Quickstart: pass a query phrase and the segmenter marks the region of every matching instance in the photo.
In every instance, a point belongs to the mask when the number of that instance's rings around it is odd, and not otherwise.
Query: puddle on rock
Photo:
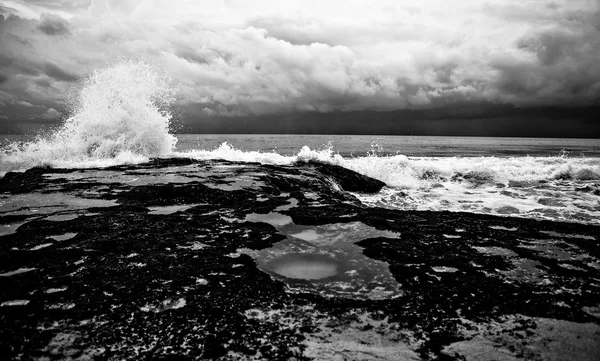
[[[14,223],[2,225],[0,225],[0,236],[8,235],[16,233],[17,229],[23,224],[27,222],[17,222],[19,223]]]
[[[292,223],[291,217],[275,212],[273,212],[266,214],[259,214],[255,213],[247,214],[244,221],[255,222],[261,222],[270,224],[276,227],[279,226],[284,226]]]
[[[471,247],[483,254],[488,255],[496,255],[510,257],[514,257],[518,255],[516,253],[509,249],[494,246],[488,247],[473,246]]]
[[[241,248],[238,252],[247,254],[255,258],[260,269],[286,282],[291,292],[307,292],[316,293],[326,297],[332,296],[350,298],[373,299],[384,299],[397,297],[402,294],[398,284],[390,272],[388,263],[369,258],[362,254],[363,249],[354,243],[368,238],[383,237],[399,240],[400,233],[381,231],[360,222],[340,223],[317,226],[302,226],[294,224],[290,217],[277,213],[271,213],[263,215],[250,214],[245,217],[247,221],[271,223],[279,232],[287,236],[285,240],[278,242],[272,247],[258,251]]]
[[[439,266],[435,266],[431,268],[436,272],[441,273],[453,273],[458,271],[458,269],[453,267]]]
[[[73,238],[78,234],[76,233],[65,233],[61,235],[48,236],[47,238],[50,239],[52,239],[56,241],[61,241],[68,240]]]
[[[589,235],[575,234],[562,233],[551,231],[545,231],[543,230],[539,232],[545,234],[555,237],[564,238],[562,237],[569,238],[576,238],[590,240],[595,240],[595,238]]]
[[[152,169],[150,173],[147,169],[133,170],[128,170],[124,172],[116,171],[88,169],[75,173],[53,174],[45,174],[43,178],[54,180],[59,179],[69,181],[77,180],[83,182],[109,184],[129,184],[133,186],[171,183],[177,183],[182,184],[205,178],[202,173],[197,172],[197,168],[193,166],[174,166],[164,168]]]
[[[245,175],[235,177],[227,177],[223,179],[220,179],[220,183],[207,182],[205,185],[211,188],[217,189],[225,191],[231,191],[249,189],[259,189],[265,185],[263,182],[251,176]]]
[[[36,246],[28,250],[32,251],[35,251],[46,248],[53,245],[53,243],[45,243]]]
[[[289,210],[298,206],[298,200],[295,198],[290,198],[289,201],[290,202],[286,205],[280,206],[278,207],[273,211],[277,212]]]
[[[44,218],[44,220],[55,221],[67,221],[72,220],[78,218],[78,215],[76,214],[61,214],[59,215],[55,215],[49,216]]]
[[[319,236],[316,230],[312,229],[310,229],[298,233],[292,234],[291,235],[292,237],[300,239],[307,241],[314,241],[318,240]]]
[[[11,306],[22,306],[26,305],[31,301],[27,300],[13,300],[9,301],[6,301],[1,304],[0,303],[0,307]]]
[[[201,204],[183,204],[183,205],[162,206],[150,207],[147,208],[151,211],[147,214],[156,215],[165,215],[172,214],[177,212],[189,210],[188,209],[199,205]]]
[[[9,271],[4,273],[0,273],[0,277],[6,277],[15,275],[32,271],[36,269],[37,268],[20,268],[18,269],[13,271]]]
[[[488,227],[491,229],[498,230],[511,231],[513,232],[518,230],[518,228],[516,227],[509,228],[507,227],[497,225],[493,225]]]
[[[0,214],[5,215],[20,215],[24,214],[29,215],[49,215],[63,211],[75,211],[89,208],[104,207],[109,207],[116,206],[117,202],[113,200],[107,200],[88,198],[83,198],[68,194],[54,193],[35,193],[12,195],[8,198],[4,196],[0,197],[3,201],[0,207]]]
[[[54,288],[49,288],[45,290],[45,293],[49,294],[61,292],[65,291],[69,287],[65,286],[64,287]]]

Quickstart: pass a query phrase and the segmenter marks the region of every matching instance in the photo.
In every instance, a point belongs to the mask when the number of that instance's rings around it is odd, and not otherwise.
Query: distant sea
[[[286,156],[296,155],[304,145],[314,149],[329,148],[343,156],[362,156],[376,152],[381,155],[392,155],[449,157],[460,156],[494,156],[498,157],[517,156],[559,156],[582,157],[600,157],[600,139],[548,138],[476,137],[440,136],[397,136],[375,135],[313,135],[231,134],[175,134],[178,140],[175,150],[182,152],[198,149],[211,150],[219,147],[222,143],[226,142],[236,149],[247,151],[274,152]],[[26,135],[2,134],[0,138],[0,146],[13,142],[31,141],[33,137]]]
[[[314,149],[332,147],[333,151],[343,156],[363,156],[376,151],[381,155],[431,156],[442,157],[467,156],[495,156],[499,157],[516,156],[560,156],[583,157],[600,157],[600,139],[544,138],[513,138],[479,137],[429,136],[342,135],[270,135],[178,134],[176,150],[184,152],[194,149],[215,149],[225,142],[240,150],[268,152],[273,151],[283,155],[296,155],[304,145]]]

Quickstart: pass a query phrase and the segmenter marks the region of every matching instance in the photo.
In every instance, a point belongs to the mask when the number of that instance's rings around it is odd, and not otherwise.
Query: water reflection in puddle
[[[286,282],[292,292],[314,292],[322,295],[352,298],[384,299],[400,296],[401,292],[398,284],[390,272],[388,263],[368,258],[361,253],[363,249],[354,243],[367,238],[384,237],[399,240],[400,234],[386,231],[381,231],[360,222],[340,223],[317,226],[302,226],[294,224],[289,216],[273,212],[268,214],[250,214],[246,216],[246,221],[270,223],[288,238],[277,243],[273,247],[257,251],[245,249],[238,251],[250,255],[256,259],[259,268]]]
[[[333,276],[338,273],[338,267],[335,260],[323,255],[307,253],[301,253],[297,254],[289,254],[275,259],[265,266],[278,274],[288,278],[297,279],[312,280],[321,279]]]
[[[26,194],[12,195],[9,197],[0,197],[2,201],[0,205],[0,214],[5,215],[21,215],[26,214],[45,215],[67,210],[71,211],[89,208],[104,207],[109,207],[116,206],[117,202],[113,200],[107,200],[77,197],[77,196],[67,194],[53,193],[46,194],[42,193],[30,193]]]
[[[316,230],[312,229],[308,229],[298,233],[292,234],[291,235],[292,237],[300,239],[307,241],[317,241],[319,237],[319,236]]]

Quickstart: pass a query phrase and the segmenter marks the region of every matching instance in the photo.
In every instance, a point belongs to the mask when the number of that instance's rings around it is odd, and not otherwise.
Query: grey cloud
[[[63,70],[54,64],[47,61],[44,65],[44,72],[49,76],[57,80],[61,81],[72,82],[77,80],[79,78],[75,75],[67,72]]]
[[[263,17],[251,20],[247,25],[259,28],[266,29],[269,35],[295,45],[309,45],[313,43],[320,43],[330,45],[340,44],[349,40],[348,38],[340,35],[338,29],[333,29],[318,21],[312,19]]]
[[[545,20],[557,20],[564,16],[561,11],[562,5],[558,3],[548,3],[542,0],[542,4],[533,0],[512,3],[508,2],[498,3],[487,2],[482,6],[485,13],[493,17],[497,17],[513,21],[523,21],[527,22]]]
[[[61,17],[57,15],[53,14],[44,13],[40,18],[40,22],[37,26],[38,29],[46,34],[51,36],[55,36],[64,35],[69,33],[69,24],[66,20]]]
[[[535,53],[542,66],[549,66],[555,64],[567,57],[571,57],[580,50],[582,45],[582,34],[578,34],[558,28],[532,34],[519,40],[517,44],[520,49],[524,49]]]
[[[467,19],[462,30],[444,17],[411,18],[405,10],[379,21],[377,17],[327,20],[309,15],[275,15],[265,12],[235,25],[224,25],[211,28],[200,21],[192,21],[172,26],[167,22],[168,14],[137,19],[129,14],[111,13],[113,6],[97,18],[92,19],[91,11],[66,20],[47,15],[38,20],[11,19],[2,21],[0,36],[0,73],[11,75],[0,87],[13,97],[36,104],[37,97],[48,103],[65,96],[66,88],[80,75],[124,58],[140,56],[165,69],[179,84],[180,105],[198,104],[205,114],[231,116],[247,114],[264,114],[295,110],[326,112],[337,111],[419,109],[477,102],[510,103],[522,106],[556,104],[588,104],[599,91],[600,68],[596,62],[600,57],[599,14],[579,10],[570,12],[561,2],[554,8],[526,2],[504,1],[505,7],[488,6],[487,10],[468,15],[475,18],[472,27]],[[114,5],[126,13],[133,3],[121,5],[115,0]],[[56,35],[69,32],[70,36],[40,36],[39,30]],[[47,7],[60,7],[61,1],[55,0]],[[507,37],[495,39],[500,30]],[[29,41],[29,45],[16,37]]]
[[[590,105],[598,102],[598,94],[600,94],[600,69],[596,60],[600,58],[600,35],[593,25],[593,21],[598,13],[592,16],[575,14],[577,21],[555,24],[533,31],[522,38],[516,44],[518,48],[535,56],[535,61],[503,61],[495,64],[495,68],[498,72],[499,76],[496,84],[501,94],[506,93],[513,102],[524,104],[550,104],[554,103],[574,105]]]
[[[5,16],[2,14],[11,14],[15,12],[16,10],[14,9],[0,4],[0,22],[4,21],[5,20]]]
[[[17,59],[16,55],[10,54],[0,54],[0,70],[4,70],[4,72],[16,75],[38,76],[40,72],[35,65],[31,63],[31,61],[23,59]]]
[[[66,10],[73,11],[77,10],[86,9],[90,6],[92,0],[26,0],[32,4],[50,9],[57,10]]]
[[[458,66],[457,64],[453,63],[447,63],[441,65],[434,69],[434,71],[436,75],[436,80],[441,83],[451,83],[452,81],[452,76],[457,68]]]
[[[535,67],[519,64],[497,64],[496,69],[500,75],[497,80],[496,85],[501,93],[507,93],[513,96],[519,97],[525,95],[529,95],[538,92],[543,86],[543,79],[535,71]]]
[[[181,49],[183,50],[174,51],[176,56],[186,60],[189,62],[201,64],[208,64],[210,59],[203,55],[199,54],[195,51],[188,49]]]
[[[50,83],[50,78],[46,77],[42,77],[37,79],[33,82],[37,85],[44,88],[51,88],[52,86],[51,81]]]
[[[594,13],[591,18],[591,23],[594,28],[600,33],[600,11],[599,11],[595,13]]]

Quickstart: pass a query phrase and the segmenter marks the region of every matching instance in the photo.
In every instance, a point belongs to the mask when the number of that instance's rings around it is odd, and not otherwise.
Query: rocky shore
[[[316,163],[300,163],[290,166],[181,159],[157,159],[145,164],[98,169],[31,169],[23,173],[8,173],[0,181],[0,354],[7,359],[120,360],[124,359],[373,360],[599,360],[600,354],[600,226],[464,213],[403,211],[363,206],[353,193],[377,193],[385,184],[340,167]]]

